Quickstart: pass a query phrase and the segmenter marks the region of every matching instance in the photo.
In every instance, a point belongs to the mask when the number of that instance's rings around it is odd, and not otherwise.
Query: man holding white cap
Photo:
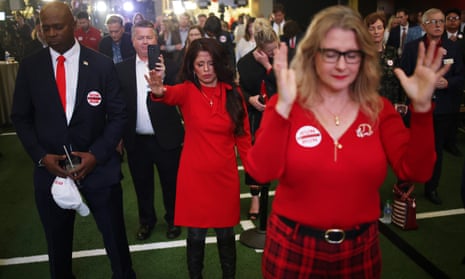
[[[72,249],[75,213],[71,208],[80,210],[80,201],[69,204],[60,199],[52,198],[52,183],[60,183],[60,178],[71,177],[78,186],[90,209],[102,236],[105,248],[111,263],[112,278],[136,278],[132,266],[124,223],[120,157],[116,149],[126,121],[125,103],[119,92],[119,85],[113,62],[107,57],[80,45],[74,37],[75,21],[68,6],[61,2],[51,2],[42,7],[40,14],[41,27],[48,47],[22,60],[17,76],[11,117],[15,126],[18,136],[29,155],[36,164],[34,171],[34,180],[35,200],[44,230],[48,246],[48,253],[51,278],[74,278],[72,271]],[[86,274],[86,278],[94,277]],[[65,168],[68,161],[69,168]]]

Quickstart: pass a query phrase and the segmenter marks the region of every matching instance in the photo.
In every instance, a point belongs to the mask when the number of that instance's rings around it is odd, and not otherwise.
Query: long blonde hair
[[[269,21],[263,18],[257,18],[255,21],[253,26],[254,30],[254,39],[258,48],[263,49],[266,44],[272,43],[274,42],[279,43],[279,39],[277,35],[274,31]]]
[[[321,11],[315,15],[304,37],[297,47],[296,54],[291,63],[291,68],[295,69],[298,94],[298,102],[304,107],[309,109],[316,104],[322,101],[322,97],[318,91],[320,80],[317,73],[315,63],[315,59],[320,47],[320,43],[329,31],[334,28],[339,28],[353,31],[355,35],[357,43],[364,54],[360,67],[359,72],[355,80],[350,86],[350,95],[351,99],[359,104],[361,109],[372,121],[376,121],[378,115],[382,107],[382,102],[377,91],[379,86],[380,74],[380,70],[378,53],[374,44],[372,38],[364,24],[359,13],[348,7],[344,6],[332,6]]]

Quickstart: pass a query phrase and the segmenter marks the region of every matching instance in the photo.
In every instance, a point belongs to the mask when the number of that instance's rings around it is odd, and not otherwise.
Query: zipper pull
[[[338,140],[335,140],[334,143],[334,162],[337,162],[337,158],[338,150],[341,150],[343,146],[341,146],[343,145],[339,143]]]

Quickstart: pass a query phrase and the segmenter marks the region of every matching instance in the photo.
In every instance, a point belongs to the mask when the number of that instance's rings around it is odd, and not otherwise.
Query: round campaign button
[[[303,147],[314,147],[320,144],[322,137],[321,132],[316,128],[312,126],[303,126],[297,130],[295,137],[298,144]]]
[[[92,106],[97,106],[101,104],[102,98],[100,93],[96,91],[90,91],[87,96],[87,100],[88,104]]]

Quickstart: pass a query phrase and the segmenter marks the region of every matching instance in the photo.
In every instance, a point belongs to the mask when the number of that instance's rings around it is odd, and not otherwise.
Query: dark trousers
[[[174,223],[174,214],[177,174],[181,150],[181,147],[170,150],[163,149],[159,144],[155,136],[136,135],[135,146],[126,149],[129,167],[137,196],[139,217],[139,221],[141,225],[154,226],[157,220],[154,204],[154,165],[156,165],[159,176],[162,189],[164,207],[166,212],[164,216],[165,221],[171,225]]]
[[[425,191],[428,192],[435,190],[438,186],[442,170],[443,150],[446,140],[449,134],[451,129],[454,129],[454,124],[453,120],[454,116],[453,114],[435,114],[433,117],[434,132],[435,140],[435,149],[437,157],[433,171],[432,176],[430,180],[426,182],[425,187]]]
[[[135,278],[135,274],[132,267],[125,227],[123,212],[123,202],[121,185],[119,183],[108,187],[96,189],[88,189],[85,187],[80,190],[96,222],[98,228],[102,235],[106,251],[110,260],[113,274],[112,278]],[[35,197],[38,210],[45,233],[48,247],[48,252],[51,277],[52,279],[74,278],[72,271],[72,254],[73,238],[75,214],[75,210],[64,210],[57,206],[50,192],[51,183],[48,185],[35,185]]]

